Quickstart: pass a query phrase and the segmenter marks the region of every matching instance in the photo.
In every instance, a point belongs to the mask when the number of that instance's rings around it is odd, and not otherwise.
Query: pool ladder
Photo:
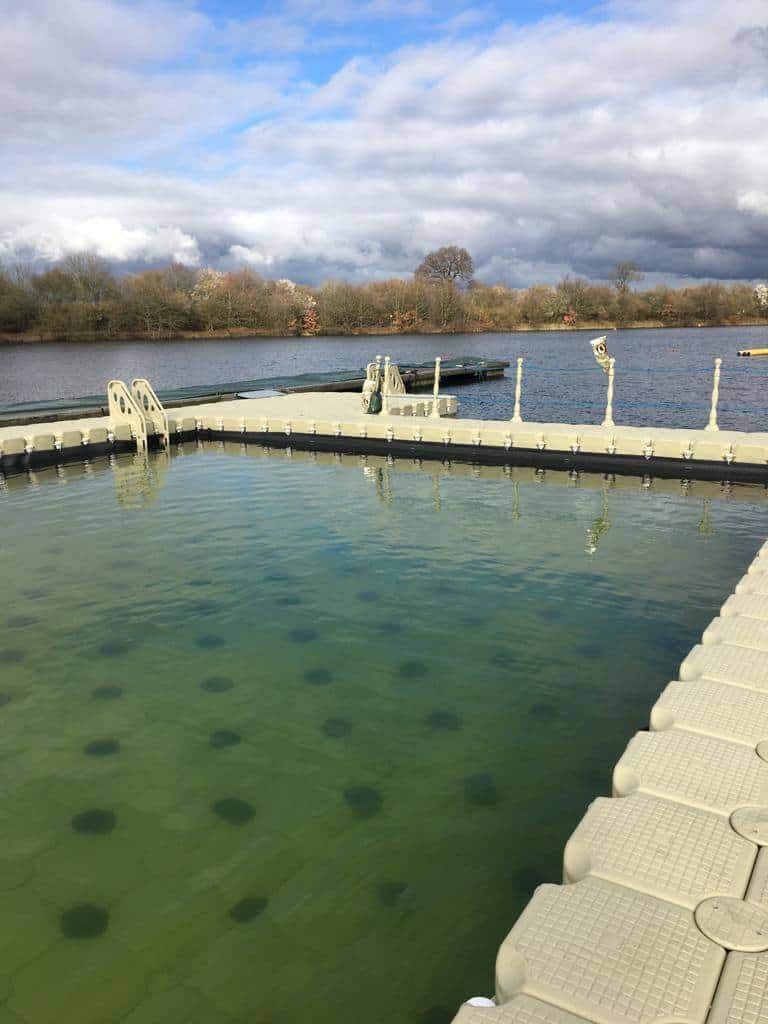
[[[109,415],[113,423],[126,423],[130,425],[131,435],[136,439],[137,453],[146,453],[148,449],[148,436],[150,432],[156,436],[165,450],[169,448],[169,426],[167,414],[148,380],[141,378],[133,379],[130,391],[122,380],[111,380],[107,387]]]

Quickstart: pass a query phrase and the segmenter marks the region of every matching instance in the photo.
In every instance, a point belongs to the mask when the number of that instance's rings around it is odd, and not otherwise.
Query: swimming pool
[[[0,1000],[8,1021],[151,1024],[402,1022],[442,1024],[468,995],[491,990],[495,949],[539,880],[559,880],[562,845],[592,797],[609,791],[611,766],[663,687],[766,537],[764,490],[597,478],[267,451],[255,446],[188,444],[170,459],[126,457],[9,479],[0,493],[5,599],[0,634],[4,793],[1,809]]]

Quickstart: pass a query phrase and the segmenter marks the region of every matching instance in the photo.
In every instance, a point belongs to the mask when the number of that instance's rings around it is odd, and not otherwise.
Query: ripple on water
[[[33,615],[22,615],[10,616],[7,622],[8,626],[15,629],[20,628],[26,628],[40,623],[40,618]]]

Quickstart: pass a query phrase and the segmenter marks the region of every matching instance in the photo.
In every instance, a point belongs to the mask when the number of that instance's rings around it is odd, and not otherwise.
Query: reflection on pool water
[[[632,732],[645,725],[653,699],[743,571],[766,532],[764,491],[741,488],[728,500],[709,485],[658,485],[462,467],[426,466],[191,445],[167,462],[156,456],[147,468],[131,457],[8,480],[0,493],[5,599],[0,626],[3,797],[0,852],[0,1019],[31,1024],[218,1024],[336,1024],[340,1022],[442,1024],[468,994],[491,991],[495,949],[539,880],[559,880],[562,845],[592,797],[608,792],[611,766]]]

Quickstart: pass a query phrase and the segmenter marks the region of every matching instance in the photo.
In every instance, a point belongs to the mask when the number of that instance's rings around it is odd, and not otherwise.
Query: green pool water
[[[326,456],[317,459],[250,448],[189,445],[171,458],[153,457],[147,467],[132,457],[8,479],[0,489],[3,601],[0,619],[0,720],[3,788],[0,811],[0,1024],[340,1024],[448,1024],[462,998],[491,991],[495,949],[540,880],[559,881],[562,846],[592,797],[609,792],[611,766],[690,646],[735,584],[766,534],[765,491],[592,479]]]

